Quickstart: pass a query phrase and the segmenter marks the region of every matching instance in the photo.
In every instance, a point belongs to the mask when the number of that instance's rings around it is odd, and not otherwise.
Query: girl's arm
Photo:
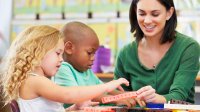
[[[50,100],[65,103],[79,103],[88,100],[92,99],[106,92],[110,92],[115,89],[122,86],[119,85],[124,84],[129,85],[129,83],[126,79],[122,78],[118,79],[119,80],[114,80],[107,83],[93,86],[83,86],[65,87],[59,86],[54,83],[45,77],[35,76],[37,77],[31,77],[33,78],[32,80],[34,92],[38,95]]]

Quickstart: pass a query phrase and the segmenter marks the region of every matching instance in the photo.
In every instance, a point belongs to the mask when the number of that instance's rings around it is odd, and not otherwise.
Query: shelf
[[[15,25],[30,24],[38,25],[46,23],[44,24],[66,24],[68,22],[75,21],[79,21],[81,22],[90,24],[95,23],[107,23],[111,22],[116,23],[123,22],[128,23],[128,19],[126,18],[94,18],[90,19],[86,18],[71,18],[67,19],[41,19],[37,20],[33,19],[16,19],[12,20],[12,24]]]
[[[122,18],[94,18],[90,19],[86,18],[77,18],[61,19],[38,19],[40,20],[32,19],[15,19],[11,21],[13,25],[17,25],[30,24],[38,25],[46,23],[44,24],[66,24],[67,22],[74,21],[79,21],[85,23],[106,23],[110,22],[117,23],[128,23],[128,19],[124,17],[120,17]],[[194,16],[196,17],[191,16],[187,17],[189,16],[180,16],[182,17],[178,17],[178,22],[192,22],[194,21],[199,22],[200,18],[199,16]]]
[[[114,74],[110,73],[104,73],[106,74],[102,73],[96,73],[97,77],[102,78],[113,78],[114,76]]]
[[[97,77],[102,78],[113,78],[114,76],[114,74],[110,73],[104,73],[106,74],[102,73],[96,73]],[[196,79],[198,81],[200,81],[200,75],[199,73]]]
[[[200,75],[199,73],[196,79],[198,81],[200,81]]]
[[[65,19],[59,18],[48,18],[50,19],[46,18],[47,19],[42,18],[37,20],[38,19],[28,17],[27,18],[21,19],[14,19],[11,21],[13,25],[14,24],[45,24],[43,23],[48,24],[53,24],[51,23],[57,24],[61,24],[65,23],[64,24],[71,21],[80,21],[86,23],[97,23],[114,22],[116,23],[123,22],[129,23],[128,18],[129,17],[119,17],[121,18],[114,17],[110,17],[94,18],[90,18],[92,19],[86,18],[69,18]],[[195,16],[191,16],[191,15],[188,16],[187,14],[182,16],[178,16],[177,18],[179,23],[180,22],[190,22],[195,21],[199,22],[200,18],[200,12],[198,12],[199,14]],[[192,14],[194,13],[189,13]]]

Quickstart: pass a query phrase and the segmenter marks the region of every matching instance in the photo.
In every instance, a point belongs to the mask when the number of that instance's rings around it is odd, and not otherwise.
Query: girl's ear
[[[171,7],[169,11],[168,10],[166,20],[169,20],[173,14],[174,12],[174,7]]]
[[[64,47],[65,45],[64,49],[64,52],[69,55],[73,53],[73,45],[71,41],[67,41],[66,43],[65,41]]]

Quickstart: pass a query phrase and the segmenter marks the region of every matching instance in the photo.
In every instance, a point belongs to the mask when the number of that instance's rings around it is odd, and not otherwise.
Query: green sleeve
[[[199,61],[200,51],[200,47],[198,43],[193,43],[187,47],[183,53],[181,59],[180,64],[177,71],[176,70],[175,76],[173,80],[173,83],[170,88],[169,92],[170,93],[163,96],[166,98],[167,102],[168,101],[171,99],[183,100],[184,102],[187,99],[190,94],[195,94],[189,92],[194,86],[195,85],[195,81],[197,74],[199,70]],[[192,99],[191,100],[192,102]]]
[[[88,71],[91,77],[90,79],[94,80],[95,84],[93,83],[90,85],[94,85],[103,84],[103,83],[94,73],[90,68]]]
[[[116,61],[114,73],[114,79],[124,78],[128,80],[130,83],[130,78],[125,72],[123,63],[127,63],[126,62],[126,55],[125,50],[126,52],[125,46],[119,53]],[[131,84],[129,84],[129,86],[122,85],[123,89],[127,91],[132,91]],[[123,59],[123,62],[122,61]]]
[[[101,84],[103,84],[103,82],[94,74],[96,82],[96,85]]]
[[[74,77],[72,72],[68,66],[62,64],[54,78],[54,82],[59,85],[64,86],[78,86],[78,85]]]

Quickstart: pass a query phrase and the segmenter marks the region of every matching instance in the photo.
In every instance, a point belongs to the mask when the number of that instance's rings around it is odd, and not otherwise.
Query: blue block
[[[164,104],[158,103],[147,103],[146,106],[148,108],[154,108],[163,109],[164,108]]]

